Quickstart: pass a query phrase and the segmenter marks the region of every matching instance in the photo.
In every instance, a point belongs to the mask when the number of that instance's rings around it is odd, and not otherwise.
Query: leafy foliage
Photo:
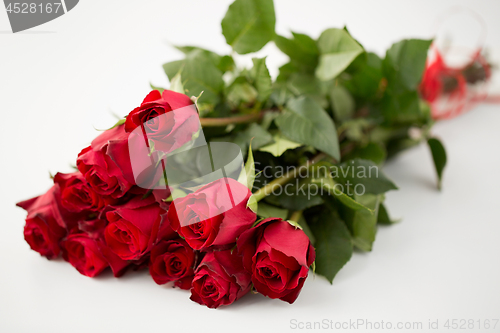
[[[222,22],[222,32],[225,37],[228,44],[232,46],[235,51],[242,54],[258,51],[274,37],[275,20],[274,5],[272,0],[236,0],[230,6]]]
[[[285,170],[303,165],[308,172],[296,174],[282,184],[282,192],[269,195],[259,202],[253,195],[248,204],[261,218],[272,217],[290,218],[294,212],[303,211],[297,223],[313,242],[316,249],[316,271],[332,282],[336,274],[351,258],[354,247],[362,251],[372,251],[378,224],[393,224],[384,202],[386,192],[398,188],[382,171],[383,162],[401,151],[425,141],[430,147],[440,186],[446,159],[444,146],[429,133],[433,123],[428,106],[420,97],[418,89],[425,66],[430,40],[407,39],[394,43],[383,57],[368,51],[344,28],[326,29],[317,38],[293,31],[289,37],[275,34],[276,19],[272,0],[234,0],[221,23],[223,36],[236,53],[245,54],[259,51],[271,40],[290,60],[280,67],[278,77],[273,80],[266,65],[266,58],[253,58],[251,68],[239,68],[231,55],[222,55],[194,46],[177,47],[185,58],[164,64],[163,68],[171,82],[170,90],[183,91],[190,96],[197,96],[203,92],[197,104],[202,117],[213,118],[215,126],[203,128],[207,141],[228,141],[238,144],[247,159],[244,174],[248,185],[254,189],[289,176]],[[231,117],[251,120],[227,122]]]
[[[206,103],[215,104],[220,101],[221,93],[223,89],[224,83],[222,79],[222,73],[217,67],[210,54],[200,49],[194,49],[186,54],[185,60],[180,61],[176,61],[165,64],[163,67],[168,77],[172,81],[177,73],[181,72],[182,83],[186,92],[189,96],[197,96],[204,92],[200,98],[200,103]]]
[[[316,69],[316,76],[322,80],[329,80],[335,78],[351,64],[357,56],[363,52],[363,48],[354,40],[346,30],[333,28],[327,30],[322,33],[317,42],[320,55],[319,65]]]
[[[318,104],[308,97],[300,97],[289,101],[285,110],[275,121],[281,132],[294,141],[311,146],[327,153],[335,159],[340,159],[340,154],[337,135],[334,122],[322,108]]]
[[[316,259],[316,272],[326,277],[331,284],[335,276],[340,270],[351,258],[353,251],[353,247],[350,233],[345,224],[335,212],[327,209],[320,214],[313,217],[313,221],[310,225],[311,230],[315,237]]]

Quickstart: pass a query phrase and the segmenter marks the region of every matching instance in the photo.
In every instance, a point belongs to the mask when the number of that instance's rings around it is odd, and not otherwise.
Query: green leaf
[[[363,100],[372,100],[378,97],[379,87],[380,89],[380,83],[383,77],[382,72],[382,61],[379,56],[370,52],[366,52],[366,62],[347,80],[343,82],[345,86],[350,92],[354,96]]]
[[[94,127],[95,130],[100,131],[105,131],[110,130],[124,124],[126,120],[126,118],[120,118],[112,127],[105,129],[98,129]],[[76,170],[78,170],[77,168]]]
[[[253,189],[253,185],[255,180],[255,165],[253,156],[251,143],[249,144],[248,155],[247,160],[245,164],[245,170],[247,182],[247,187],[251,190]]]
[[[301,228],[308,237],[310,241],[314,246],[315,242],[315,237],[310,228],[303,215],[301,215],[299,220],[298,223],[299,224]]]
[[[262,118],[260,125],[262,128],[268,130],[276,117],[280,115],[279,114],[278,112],[265,112]]]
[[[372,160],[375,164],[380,165],[384,162],[387,156],[384,146],[378,143],[371,142],[363,146],[356,148],[348,154],[345,155],[344,160],[349,160],[359,158],[357,159]]]
[[[365,210],[353,210],[348,208],[344,208],[341,210],[342,214],[341,214],[352,235],[354,245],[362,251],[371,251],[373,243],[375,239],[377,230],[377,222],[378,210],[381,199],[380,195],[367,194],[362,196],[354,196],[355,200],[372,210],[372,212]]]
[[[278,35],[275,36],[274,41],[277,47],[290,58],[291,62],[297,66],[305,68],[308,71],[312,73],[317,65],[319,52],[315,41],[310,37],[306,35],[292,32],[293,39],[288,39]]]
[[[294,149],[303,145],[289,140],[285,137],[279,132],[273,136],[274,143],[265,146],[260,148],[259,150],[262,151],[270,153],[274,156],[277,157],[281,156],[286,150],[290,149]]]
[[[366,140],[366,136],[365,131],[373,124],[365,118],[354,118],[356,119],[345,120],[339,128],[339,132],[343,132],[348,139],[352,141],[360,142],[364,142]]]
[[[313,75],[301,73],[293,73],[288,80],[288,86],[292,92],[296,95],[314,95],[321,94],[321,82],[315,77]]]
[[[251,142],[249,145],[248,155],[247,160],[245,164],[244,169],[242,169],[238,179],[238,183],[239,182],[245,185],[251,192],[252,190],[256,175],[255,174],[255,165],[252,151]]]
[[[443,171],[446,165],[447,157],[445,149],[442,143],[436,138],[430,138],[427,142],[431,150],[435,168],[437,174],[438,180],[438,189],[441,189]]]
[[[182,82],[187,95],[193,96],[198,96],[202,91],[203,93],[198,102],[202,104],[207,103],[215,104],[219,102],[224,83],[222,79],[222,73],[215,65],[209,55],[202,50],[196,49],[187,54],[185,60],[176,61],[164,64],[163,67],[170,80],[173,80],[174,76],[182,69]]]
[[[257,213],[258,209],[258,203],[254,195],[251,195],[248,200],[247,202],[247,206],[246,207],[250,209],[252,212]]]
[[[233,50],[240,54],[244,54],[258,51],[274,37],[275,23],[275,14],[273,0],[235,0],[229,7],[227,12],[221,24],[222,28],[222,32],[225,37],[227,43],[233,47]]]
[[[392,220],[389,216],[388,212],[384,204],[380,203],[379,208],[377,220],[378,225],[379,224],[386,225],[390,225],[395,224],[400,222],[400,220]]]
[[[397,189],[396,185],[389,179],[387,177],[373,161],[359,159],[355,159],[343,163],[338,166],[333,166],[331,170],[332,177],[338,182],[349,188],[352,193],[359,194],[369,193],[374,194],[381,194],[391,190]]]
[[[321,108],[318,104],[308,97],[301,97],[292,99],[288,102],[284,113],[276,118],[275,122],[278,127],[285,136],[296,142],[312,146],[317,149],[326,153],[338,160],[340,159],[340,153],[337,134],[335,126],[332,120],[325,110]]]
[[[287,220],[288,223],[294,227],[296,228],[294,229],[298,229],[302,230],[303,229],[301,225],[297,222],[292,220]]]
[[[176,60],[178,61],[174,61],[167,63],[166,62],[163,66],[163,68],[169,80],[172,80],[175,75],[180,71],[183,66],[185,62],[185,60]]]
[[[151,82],[150,85],[151,89],[156,90],[157,90],[161,93],[164,93],[162,92],[166,89],[160,87],[154,86]]]
[[[220,63],[221,59],[221,56],[216,53],[197,46],[175,46],[175,47],[186,55],[187,55],[194,51],[202,53],[205,57],[210,59],[216,66]]]
[[[355,109],[355,102],[353,98],[347,89],[340,85],[336,85],[330,92],[330,99],[332,104],[333,110],[334,115],[336,120],[343,121],[353,117]]]
[[[303,210],[315,206],[323,204],[323,200],[321,196],[321,190],[319,186],[312,183],[310,179],[305,178],[300,180],[298,179],[283,186],[277,192],[273,193],[266,197],[266,201],[272,204],[283,207],[290,210]],[[309,186],[312,184],[316,186]]]
[[[218,69],[222,71],[224,73],[228,71],[231,71],[235,69],[236,65],[232,56],[228,55],[223,55],[225,56],[222,56],[218,64],[217,65]]]
[[[330,172],[327,171],[326,174],[319,175],[322,166],[318,165],[317,167],[312,169],[314,174],[318,174],[319,177],[313,179],[312,182],[322,187],[332,195],[344,205],[349,208],[355,210],[365,210],[369,212],[369,213],[373,213],[373,211],[367,207],[357,202],[352,198],[340,190],[344,186],[341,184],[337,184],[332,178]]]
[[[229,103],[233,105],[237,108],[241,104],[239,103],[252,104],[259,97],[258,92],[253,86],[246,82],[241,83],[237,83],[232,85],[227,95],[227,99]]]
[[[386,56],[383,62],[383,71],[388,80],[390,85],[394,90],[399,91],[406,89],[409,90],[416,90],[421,80],[425,68],[425,64],[429,47],[433,40],[407,39],[393,44],[390,49],[386,52]]]
[[[319,80],[314,76],[309,74],[299,73],[294,73],[290,75],[287,84],[288,88],[298,97],[303,96],[309,97],[318,103],[321,107],[325,108],[328,106],[328,102],[325,96],[327,91],[324,91],[324,85],[325,83]]]
[[[289,90],[286,84],[281,82],[279,83],[276,82],[273,87],[273,90],[271,94],[270,99],[274,104],[280,108],[284,106],[290,99],[294,98],[294,94]]]
[[[326,209],[324,212],[315,218],[309,226],[315,238],[316,264],[316,273],[326,277],[331,284],[336,275],[351,258],[353,251],[353,247],[349,231],[344,222],[340,219],[336,213]]]
[[[299,69],[296,65],[290,62],[291,63],[287,63],[279,68],[279,74],[277,78],[276,77],[276,82],[286,82],[292,74],[296,73],[300,70]]]
[[[174,76],[170,82],[170,88],[168,88],[172,91],[180,93],[185,94],[185,92],[181,79],[181,71]]]
[[[319,63],[318,67],[316,69],[316,76],[320,79],[325,81],[335,78],[351,64],[357,56],[363,52],[363,48],[354,40],[346,30],[333,28],[324,31],[319,38],[317,43],[320,54]]]
[[[242,151],[242,152],[246,151],[249,144],[253,138],[252,145],[252,149],[256,150],[268,144],[273,141],[273,138],[269,132],[268,132],[259,125],[255,123],[251,123],[245,130],[237,132],[233,142],[239,145]]]
[[[234,60],[230,55],[226,55],[222,56],[216,53],[199,47],[193,46],[174,46],[180,51],[187,55],[194,51],[199,51],[203,53],[206,57],[210,59],[217,68],[223,73],[234,69],[235,65]]]
[[[271,93],[272,89],[272,82],[271,77],[265,63],[266,58],[252,58],[253,63],[253,67],[250,71],[250,75],[257,90],[259,94],[257,99],[262,102],[268,99]]]
[[[420,104],[420,98],[417,91],[406,91],[399,94],[388,92],[384,95],[382,102],[382,112],[384,116],[389,122],[396,123],[412,123],[417,121],[424,116]]]
[[[267,204],[261,201],[258,205],[258,210],[257,215],[258,215],[264,218],[273,217],[277,217],[285,220],[287,218],[288,214],[288,210],[286,209],[280,208]]]

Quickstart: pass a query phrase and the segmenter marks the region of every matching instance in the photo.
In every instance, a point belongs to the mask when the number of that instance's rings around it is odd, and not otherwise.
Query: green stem
[[[298,211],[294,211],[290,217],[290,220],[293,221],[297,222],[297,224],[302,216],[303,212],[304,211],[300,210]]]
[[[323,153],[320,153],[310,160],[305,163],[301,165],[296,169],[288,171],[284,176],[275,179],[264,186],[258,190],[253,194],[257,202],[269,195],[275,190],[281,186],[287,183],[298,175],[299,175],[311,165],[318,162],[327,156]]]
[[[255,114],[250,114],[231,117],[217,118],[200,118],[200,122],[203,127],[211,127],[226,126],[231,124],[235,124],[252,123],[258,121],[263,113],[257,113]]]

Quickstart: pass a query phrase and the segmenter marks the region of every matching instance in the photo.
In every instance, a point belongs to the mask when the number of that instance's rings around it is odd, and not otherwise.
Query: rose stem
[[[320,161],[327,156],[323,153],[320,153],[313,158],[302,164],[295,170],[291,170],[287,172],[284,176],[275,179],[270,182],[258,190],[253,194],[254,197],[257,202],[264,198],[270,194],[276,189],[285,184],[289,181],[293,179],[304,170],[308,168],[312,164],[314,164]]]
[[[293,221],[294,221],[298,223],[303,213],[303,211],[301,210],[297,211],[294,211],[290,217],[290,220]]]
[[[257,113],[255,114],[242,115],[238,116],[221,118],[200,118],[200,122],[203,127],[209,127],[226,126],[232,124],[237,124],[250,123],[258,121],[263,113]]]

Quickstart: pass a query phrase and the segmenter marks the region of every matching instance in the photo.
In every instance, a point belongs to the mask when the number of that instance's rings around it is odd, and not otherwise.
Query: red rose
[[[156,283],[160,285],[171,281],[175,281],[175,285],[182,289],[190,289],[194,273],[194,268],[196,257],[195,251],[182,239],[178,239],[174,240],[165,240],[160,242],[153,247],[151,251],[150,263],[149,268],[150,274]]]
[[[129,263],[122,259],[111,250],[104,240],[104,231],[109,222],[99,217],[92,219],[83,219],[78,222],[78,229],[73,231],[80,236],[78,237],[84,237],[93,240],[99,249],[99,253],[103,256],[116,277],[121,276],[129,265]],[[106,215],[105,211],[101,211],[101,216]]]
[[[168,90],[164,90],[162,94],[157,90],[153,90],[148,94],[139,107],[130,112],[126,119],[125,126],[125,130],[130,133],[131,131],[152,119],[160,115],[167,113],[176,109],[182,108],[194,104],[189,97],[183,94]]]
[[[197,138],[196,134],[200,127],[199,117],[195,106],[191,100],[185,95],[166,90],[161,94],[155,90],[146,97],[141,106],[133,110],[127,117],[125,124],[125,128],[129,135],[128,141],[129,153],[136,184],[141,187],[149,189],[154,188],[164,173],[164,160],[167,154],[192,142]]]
[[[191,300],[211,308],[216,308],[222,305],[227,305],[232,303],[243,296],[250,291],[251,285],[250,275],[243,267],[240,256],[238,256],[235,250],[232,254],[230,249],[225,251],[216,251],[207,253],[201,263],[197,268],[193,279],[191,291]]]
[[[78,233],[74,234],[70,234],[62,243],[63,253],[63,258],[73,266],[83,275],[91,277],[97,276],[99,274],[110,265],[115,276],[120,276],[124,271],[127,266],[127,262],[122,260],[117,256],[111,252],[103,242],[97,239],[93,239],[84,233]]]
[[[62,244],[63,250],[63,258],[73,266],[83,275],[93,277],[102,272],[108,265],[106,260],[100,252],[96,241],[83,234],[70,234]]]
[[[81,212],[86,210],[93,211],[97,211],[102,209],[104,205],[104,202],[100,196],[90,187],[85,179],[80,172],[76,172],[69,174],[57,173],[54,177],[54,182],[60,185],[61,193],[61,205],[68,210],[74,212]]]
[[[60,252],[59,241],[65,236],[65,230],[57,226],[54,222],[50,211],[50,207],[45,207],[37,213],[27,217],[24,229],[24,237],[27,243],[30,245],[31,249],[50,259],[58,257]]]
[[[90,146],[82,150],[78,155],[77,164],[78,169],[94,191],[98,194],[102,196],[106,204],[114,204],[118,199],[122,197],[135,185],[128,150],[128,135],[124,130],[124,124],[104,132],[94,140]]]
[[[106,213],[106,217],[109,223],[105,229],[104,234],[106,242],[112,251],[125,260],[136,260],[140,259],[148,253],[158,237],[164,238],[173,237],[175,234],[164,220],[165,211],[155,202],[153,197],[150,196],[145,199],[137,197],[125,204],[117,207],[113,210]]]
[[[257,226],[246,231],[239,237],[237,244],[238,252],[243,255],[243,263],[245,267],[252,275],[252,281],[256,290],[260,293],[271,298],[278,298],[292,304],[298,296],[308,274],[309,268],[315,258],[315,253],[314,249],[305,233],[279,218],[269,218],[260,222]]]
[[[59,186],[56,184],[44,194],[40,196],[21,202],[17,203],[18,206],[24,209],[28,212],[24,229],[24,238],[33,250],[50,259],[57,257],[60,252],[60,247],[59,242],[66,234],[67,230],[65,222],[63,219],[63,214],[60,209],[59,194]]]
[[[240,234],[255,222],[256,216],[246,205],[251,193],[248,188],[235,180],[228,178],[223,178],[206,185],[182,198],[174,200],[168,212],[168,217],[171,227],[183,237],[191,247],[198,250],[214,246],[222,246],[234,243]]]

